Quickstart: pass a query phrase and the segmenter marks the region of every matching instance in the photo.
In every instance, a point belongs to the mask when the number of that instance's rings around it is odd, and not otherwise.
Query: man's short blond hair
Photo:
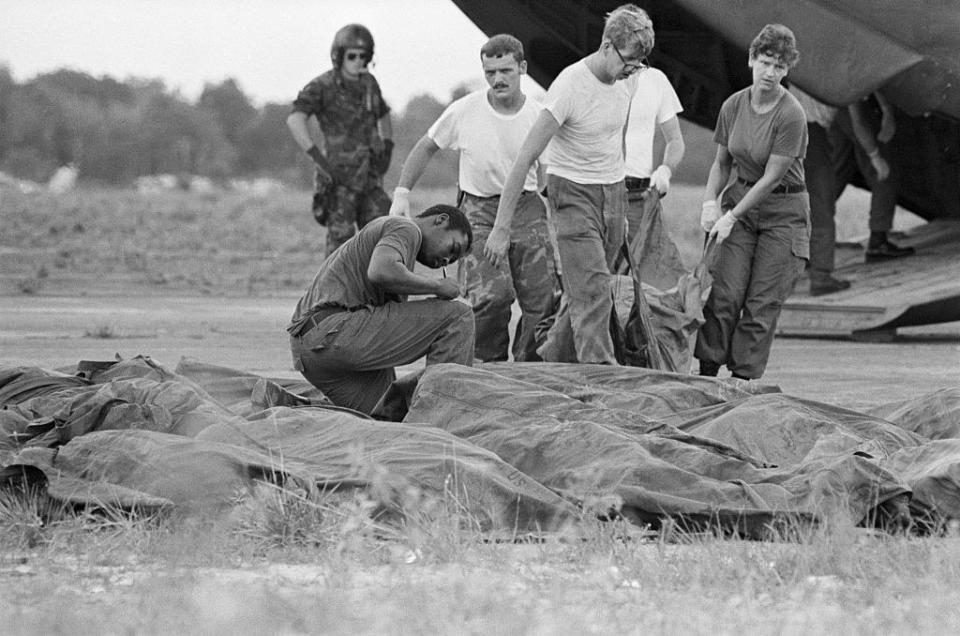
[[[647,13],[642,9],[633,4],[625,4],[616,8],[607,15],[602,39],[609,41],[619,50],[627,49],[636,43],[638,47],[638,57],[646,57],[651,52],[654,45],[654,33],[652,21]]]

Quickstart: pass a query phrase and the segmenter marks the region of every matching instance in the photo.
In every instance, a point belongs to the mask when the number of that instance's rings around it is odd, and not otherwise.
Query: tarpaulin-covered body
[[[757,537],[779,519],[818,520],[838,513],[862,522],[889,502],[912,498],[913,509],[937,519],[960,517],[960,442],[957,438],[960,389],[946,389],[917,400],[878,407],[874,415],[783,395],[774,387],[635,368],[569,364],[489,364],[474,368],[439,364],[396,384],[380,408],[403,422],[374,420],[324,406],[327,400],[303,381],[268,380],[239,371],[184,360],[174,373],[144,357],[87,372],[85,379],[37,368],[0,367],[0,461],[7,480],[40,480],[52,496],[70,502],[215,512],[232,506],[258,480],[294,481],[304,487],[375,487],[384,503],[401,500],[411,488],[430,494],[455,497],[465,513],[487,530],[526,531],[555,529],[580,514],[621,515],[643,525],[669,517],[698,525],[717,525]]]

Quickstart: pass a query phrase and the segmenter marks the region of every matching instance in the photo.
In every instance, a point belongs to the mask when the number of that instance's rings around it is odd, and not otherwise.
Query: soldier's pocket
[[[791,230],[791,251],[795,257],[809,260],[810,246],[809,231],[804,227],[793,227]]]
[[[351,315],[348,311],[331,316],[302,336],[304,348],[315,354],[319,354],[338,348],[338,339],[348,331],[350,326],[346,324]]]

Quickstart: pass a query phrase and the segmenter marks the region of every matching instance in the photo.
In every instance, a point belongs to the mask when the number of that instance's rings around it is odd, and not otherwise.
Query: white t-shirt
[[[427,132],[428,137],[439,147],[460,151],[459,168],[459,186],[461,190],[482,197],[500,195],[509,172],[529,131],[537,119],[542,109],[540,104],[528,96],[518,112],[510,115],[499,113],[488,102],[486,88],[467,95],[449,105]],[[537,191],[536,162],[527,174],[524,190]]]
[[[636,89],[636,75],[610,84],[602,83],[589,69],[583,59],[564,69],[551,84],[544,101],[544,108],[548,110],[560,125],[549,146],[546,156],[547,172],[581,184],[606,184],[624,180],[623,141],[622,133],[630,101]]]
[[[637,75],[637,89],[632,101],[626,138],[626,175],[641,178],[649,178],[653,170],[653,145],[656,128],[684,110],[674,89],[663,72],[655,68],[650,68]]]

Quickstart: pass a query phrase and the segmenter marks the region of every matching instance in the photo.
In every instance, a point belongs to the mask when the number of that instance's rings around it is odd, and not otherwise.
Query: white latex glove
[[[729,236],[733,227],[737,221],[737,218],[731,212],[726,213],[715,223],[710,231],[710,236],[715,238],[717,243],[719,244]]]
[[[660,193],[661,197],[665,195],[669,189],[670,185],[670,180],[672,176],[672,171],[667,165],[661,165],[650,175],[650,185],[655,188]]]
[[[389,212],[389,216],[403,216],[409,218],[410,214],[409,196],[410,190],[407,188],[398,186],[394,189],[393,196],[393,200]]]
[[[701,228],[706,232],[710,232],[715,223],[721,218],[721,212],[715,200],[702,202],[702,207],[700,219]]]

